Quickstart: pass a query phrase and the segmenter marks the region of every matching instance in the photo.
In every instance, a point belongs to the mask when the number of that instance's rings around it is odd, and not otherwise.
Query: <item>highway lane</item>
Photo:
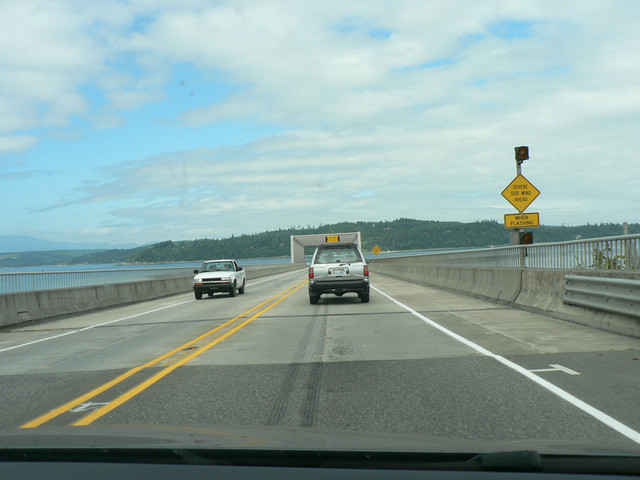
[[[196,302],[186,295],[5,332],[0,343],[0,374],[3,387],[0,405],[2,427],[15,427],[37,418],[178,347],[177,352],[47,420],[42,425],[68,425],[99,414],[90,424],[192,424],[291,426],[374,432],[390,432],[458,438],[503,439],[574,439],[630,445],[633,441],[607,425],[607,418],[596,419],[567,400],[541,387],[521,373],[425,322],[419,314],[499,356],[548,381],[636,431],[640,429],[638,395],[640,340],[608,333],[384,277],[372,275],[374,290],[369,304],[361,304],[355,296],[324,296],[319,305],[309,305],[302,272],[265,279],[247,288],[247,294],[231,298],[222,295]],[[228,322],[280,293],[277,297],[209,337],[182,348],[188,342]],[[100,414],[103,404],[113,406],[119,398],[123,402],[114,409]],[[60,335],[64,336],[16,348],[27,343]],[[194,358],[164,374],[191,354]],[[228,329],[250,321],[233,333]],[[154,375],[165,375],[151,383]]]

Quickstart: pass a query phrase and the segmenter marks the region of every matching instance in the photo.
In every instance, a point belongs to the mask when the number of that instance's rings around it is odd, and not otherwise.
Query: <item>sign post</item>
[[[521,166],[523,161],[529,159],[529,150],[528,146],[514,147],[515,152],[516,168],[516,176],[506,188],[502,192],[502,196],[514,206],[518,210],[519,214],[504,214],[504,221],[505,228],[512,229],[510,237],[510,243],[516,245],[533,242],[532,234],[524,235],[524,227],[539,227],[539,213],[531,213],[525,214],[524,212],[541,192],[523,176]],[[522,248],[520,266],[525,267],[526,248]]]

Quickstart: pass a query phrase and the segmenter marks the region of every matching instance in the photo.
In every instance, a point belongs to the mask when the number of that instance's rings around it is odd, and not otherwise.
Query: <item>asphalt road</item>
[[[309,305],[304,270],[248,282],[246,294],[232,298],[221,294],[198,301],[186,294],[111,310],[0,332],[0,427],[143,424],[285,426],[365,432],[385,432],[464,439],[501,440],[540,439],[578,440],[615,445],[640,445],[640,339],[605,332],[373,274],[370,304],[361,304],[355,295],[323,296],[318,305]]]

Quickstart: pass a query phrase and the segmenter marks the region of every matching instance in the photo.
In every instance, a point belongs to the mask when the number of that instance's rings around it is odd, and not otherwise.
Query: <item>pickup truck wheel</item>
[[[246,278],[243,282],[242,286],[238,289],[238,293],[240,294],[244,294],[245,292],[245,288]]]
[[[236,285],[235,280],[229,292],[229,296],[231,297],[235,297],[236,295]]]
[[[369,301],[369,293],[365,293],[367,294],[362,294],[360,295],[360,299],[362,303],[368,303]]]
[[[202,292],[200,291],[194,291],[195,296],[196,300],[200,300],[202,297]]]

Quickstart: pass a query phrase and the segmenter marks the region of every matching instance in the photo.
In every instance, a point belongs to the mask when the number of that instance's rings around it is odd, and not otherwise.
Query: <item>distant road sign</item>
[[[378,255],[379,254],[381,250],[379,246],[376,245],[372,250],[374,254]]]
[[[338,235],[328,235],[330,236],[325,236],[325,242],[329,243],[340,242],[340,236]]]
[[[514,179],[502,192],[503,197],[506,198],[521,214],[540,193],[523,175],[519,174]]]
[[[520,214],[504,214],[504,222],[505,228],[517,228],[538,227],[540,226],[539,219],[539,213],[524,213]]]

